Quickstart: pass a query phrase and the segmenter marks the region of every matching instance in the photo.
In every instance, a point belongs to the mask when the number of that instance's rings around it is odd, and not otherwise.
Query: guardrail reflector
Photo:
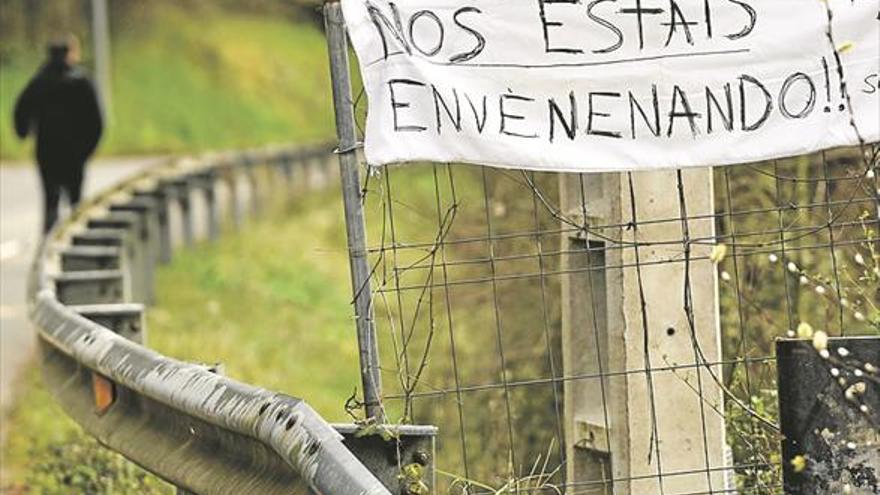
[[[92,372],[92,385],[97,415],[105,413],[115,401],[116,397],[115,383],[97,373]]]

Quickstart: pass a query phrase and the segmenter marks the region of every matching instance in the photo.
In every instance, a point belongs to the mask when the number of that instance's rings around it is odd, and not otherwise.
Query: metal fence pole
[[[817,351],[812,342],[804,340],[778,340],[776,344],[779,409],[782,438],[783,492],[788,495],[874,494],[880,490],[880,449],[876,446],[880,440],[880,391],[877,368],[880,358],[880,337],[866,337],[829,338],[825,358]]]
[[[92,11],[95,70],[100,98],[106,115],[110,116],[112,112],[110,57],[110,43],[109,16],[106,0],[92,0]]]
[[[363,207],[361,200],[359,172],[356,151],[356,135],[349,66],[347,37],[340,3],[336,0],[324,3],[324,14],[330,62],[335,118],[339,143],[338,154],[343,196],[359,350],[362,383],[367,416],[380,422],[385,421],[381,406],[381,378],[379,372],[379,360],[375,326],[372,312],[370,274],[366,250],[366,238]]]

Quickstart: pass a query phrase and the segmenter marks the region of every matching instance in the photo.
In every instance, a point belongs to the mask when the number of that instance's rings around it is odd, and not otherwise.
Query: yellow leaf
[[[841,54],[845,53],[853,49],[855,45],[853,42],[848,41],[841,44],[841,45],[837,47],[837,52]]]

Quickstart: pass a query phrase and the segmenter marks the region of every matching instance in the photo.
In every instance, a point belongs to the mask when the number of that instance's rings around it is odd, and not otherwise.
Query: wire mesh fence
[[[598,174],[543,173],[459,164],[428,164],[367,170],[361,191],[368,229],[372,314],[377,326],[385,413],[390,421],[438,425],[438,493],[699,494],[724,493],[763,494],[784,492],[782,470],[803,469],[803,460],[782,457],[775,344],[778,339],[880,335],[880,182],[880,144],[864,143],[853,118],[851,122],[861,146],[772,161],[717,168]],[[841,92],[853,114],[828,8],[827,39],[835,54]],[[877,388],[876,366],[857,364],[849,371]],[[353,103],[361,123],[367,108],[363,89]],[[880,432],[877,416],[862,403],[857,410]]]
[[[386,415],[393,421],[440,426],[437,465],[439,493],[780,493],[782,488],[774,341],[779,338],[803,337],[817,330],[840,336],[880,334],[880,267],[878,259],[878,145],[864,146],[775,161],[712,169],[586,175],[530,172],[459,164],[435,164],[369,169],[362,190],[367,219],[374,312],[378,330]],[[365,104],[359,95],[355,108],[362,114]]]

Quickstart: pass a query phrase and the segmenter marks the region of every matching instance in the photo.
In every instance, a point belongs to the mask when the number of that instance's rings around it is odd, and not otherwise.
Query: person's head
[[[79,40],[74,34],[67,34],[53,39],[48,46],[48,53],[49,59],[52,64],[59,64],[74,65],[79,63],[81,53]]]

